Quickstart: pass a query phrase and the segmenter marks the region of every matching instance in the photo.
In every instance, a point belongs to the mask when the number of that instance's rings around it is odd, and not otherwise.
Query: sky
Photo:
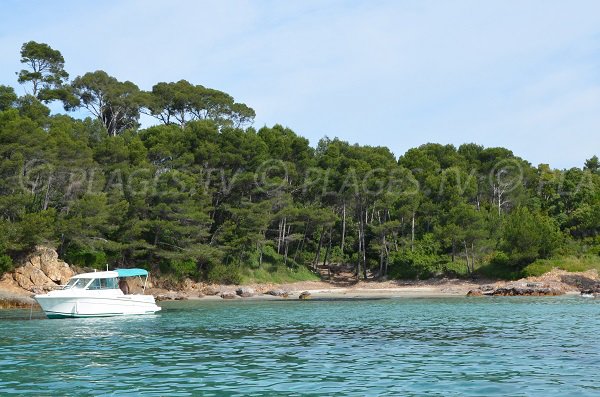
[[[308,138],[313,146],[325,136],[363,145],[388,146],[398,157],[411,148],[429,142],[458,145],[473,142],[488,147],[503,146],[535,165],[544,162],[556,168],[581,167],[586,159],[600,154],[600,1],[473,0],[421,1],[384,0],[352,1],[327,0],[253,1],[234,0],[200,1],[109,0],[105,1],[39,1],[6,0],[0,1],[0,84],[11,85],[22,95],[26,88],[17,84],[15,72],[21,69],[19,50],[23,43],[32,40],[48,44],[62,53],[71,78],[100,69],[123,81],[128,79],[147,91],[157,82],[185,80],[226,92],[256,110],[255,128],[281,124]]]

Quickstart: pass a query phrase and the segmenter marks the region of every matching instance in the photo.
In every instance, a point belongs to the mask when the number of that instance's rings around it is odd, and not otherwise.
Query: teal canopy
[[[114,270],[118,273],[118,277],[126,277],[143,276],[147,276],[148,272],[146,270],[138,268],[132,268],[130,269],[118,269]]]

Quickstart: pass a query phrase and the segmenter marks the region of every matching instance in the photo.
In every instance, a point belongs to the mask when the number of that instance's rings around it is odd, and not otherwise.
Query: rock
[[[67,263],[58,258],[58,253],[53,249],[42,246],[37,246],[33,252],[25,258],[24,265],[20,268],[26,268],[25,271],[34,274],[35,272],[30,268],[38,269],[50,280],[54,283],[65,284],[74,274],[74,273]],[[48,281],[44,278],[40,276],[36,276],[30,280],[37,286],[47,285]],[[46,284],[37,284],[40,282],[44,282]]]
[[[310,292],[306,291],[304,291],[299,295],[299,299],[302,300],[310,299],[311,295]]]
[[[220,290],[214,287],[215,286],[208,286],[204,287],[201,292],[206,295],[208,296],[212,296],[216,295],[220,293]]]
[[[467,296],[483,296],[483,292],[479,289],[474,289],[467,292]]]
[[[587,289],[581,290],[581,296],[588,297],[595,297],[593,298],[600,296],[600,294],[597,290],[592,288],[593,289]]]
[[[28,274],[27,275],[21,272],[17,271],[15,271],[14,278],[18,286],[23,289],[30,291],[33,289],[34,285],[31,280]],[[18,268],[19,271],[22,268]]]
[[[56,284],[40,269],[35,268],[32,272],[31,271],[30,278],[31,280],[35,286],[38,286],[43,287],[52,284]]]
[[[241,297],[251,297],[255,295],[255,290],[249,287],[241,287],[236,290],[236,294]]]
[[[222,299],[234,299],[237,297],[236,293],[227,291],[225,291],[221,293],[220,296]]]
[[[288,298],[289,294],[287,291],[281,289],[278,289],[274,290],[270,290],[266,293],[273,296]]]
[[[14,278],[18,285],[22,288],[29,291],[33,291],[34,288],[51,289],[55,287],[56,285],[41,269],[30,263],[28,263],[15,269]]]
[[[176,300],[186,300],[189,298],[184,294],[172,291],[170,291],[164,294],[159,294],[155,296],[155,300],[157,301]]]
[[[552,286],[546,283],[538,282],[530,282],[516,281],[497,285],[483,285],[477,289],[471,290],[467,293],[467,296],[536,296],[555,296],[564,294],[564,291],[558,287]]]
[[[564,294],[564,292],[558,289],[549,287],[547,284],[537,283],[531,286],[518,284],[509,284],[505,286],[496,288],[490,295],[497,296],[555,296]]]

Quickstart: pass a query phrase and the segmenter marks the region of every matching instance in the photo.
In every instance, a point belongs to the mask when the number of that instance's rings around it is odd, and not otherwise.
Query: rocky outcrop
[[[566,292],[561,288],[547,283],[537,282],[510,282],[497,285],[483,285],[477,289],[471,290],[467,293],[467,296],[555,296],[564,294]]]
[[[65,284],[75,273],[67,263],[59,259],[56,251],[47,247],[39,246],[20,263],[18,263],[14,271],[6,277],[11,277],[20,288],[28,291],[37,293],[50,290],[55,288],[59,285]]]
[[[593,297],[600,297],[600,283],[595,283],[597,284],[590,285],[586,288],[581,290],[581,294],[582,296]]]
[[[311,295],[310,292],[306,291],[304,291],[300,293],[299,298],[301,300],[305,300],[310,299]]]
[[[241,297],[248,298],[246,297],[251,297],[255,295],[255,292],[253,288],[247,287],[242,286],[236,290],[236,294]]]

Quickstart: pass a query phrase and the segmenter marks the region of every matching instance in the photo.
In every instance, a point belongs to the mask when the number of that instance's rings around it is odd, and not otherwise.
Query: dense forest
[[[39,244],[52,245],[68,263],[92,267],[142,266],[172,276],[236,283],[256,271],[303,274],[334,263],[352,266],[358,278],[421,278],[433,276],[486,274],[507,277],[519,275],[534,262],[558,257],[600,262],[600,162],[596,156],[582,162],[582,168],[555,170],[544,164],[534,166],[505,148],[486,148],[472,143],[455,146],[430,143],[409,150],[398,158],[385,147],[360,146],[325,137],[313,148],[306,139],[281,125],[253,129],[254,110],[224,92],[184,81],[159,82],[146,92],[130,81],[122,82],[100,70],[70,79],[61,53],[44,43],[26,42],[21,49],[23,68],[17,75],[27,94],[19,97],[11,86],[0,86],[0,273],[11,269],[16,260]],[[140,128],[140,115],[153,116],[157,123],[149,128]],[[52,114],[47,106],[51,102],[62,104],[66,114]],[[70,111],[89,116],[83,119],[69,116]]]

